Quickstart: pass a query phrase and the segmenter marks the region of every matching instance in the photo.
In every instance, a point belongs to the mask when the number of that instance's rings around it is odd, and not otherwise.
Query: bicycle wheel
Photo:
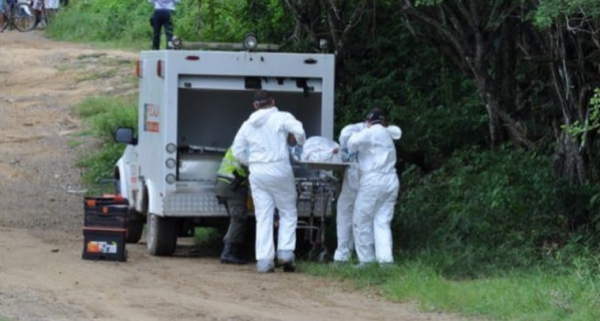
[[[12,13],[13,19],[13,23],[16,29],[22,32],[26,32],[32,30],[35,25],[35,17],[32,8],[28,4],[24,3],[20,3],[15,6]]]

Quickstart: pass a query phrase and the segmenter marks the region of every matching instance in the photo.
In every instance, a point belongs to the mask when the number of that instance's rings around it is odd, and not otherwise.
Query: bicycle
[[[3,13],[3,23],[0,27],[2,31],[6,30],[8,28],[14,28],[21,32],[25,32],[29,31],[33,29],[35,25],[35,17],[32,8],[26,3],[18,2],[18,0],[6,0]],[[1,1],[5,1],[5,0],[0,0]]]

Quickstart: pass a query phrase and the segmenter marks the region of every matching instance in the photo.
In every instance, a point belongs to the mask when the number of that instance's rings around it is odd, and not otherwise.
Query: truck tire
[[[138,212],[132,209],[130,209],[127,216],[127,232],[126,243],[138,243],[142,236],[145,222],[144,216]]]
[[[175,252],[177,240],[177,229],[176,220],[174,219],[163,217],[153,214],[147,214],[147,246],[149,254],[156,256],[171,256]]]

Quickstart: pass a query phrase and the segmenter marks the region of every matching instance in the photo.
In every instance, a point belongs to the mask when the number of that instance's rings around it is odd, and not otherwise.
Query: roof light
[[[252,51],[250,50],[255,50],[258,44],[258,42],[256,36],[252,33],[248,33],[244,36],[243,45],[246,50]]]

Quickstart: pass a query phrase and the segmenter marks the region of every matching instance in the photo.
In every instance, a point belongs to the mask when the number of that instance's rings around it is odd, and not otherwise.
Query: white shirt
[[[153,3],[155,9],[175,10],[175,4],[179,3],[181,1],[179,0],[148,0],[149,3]]]

